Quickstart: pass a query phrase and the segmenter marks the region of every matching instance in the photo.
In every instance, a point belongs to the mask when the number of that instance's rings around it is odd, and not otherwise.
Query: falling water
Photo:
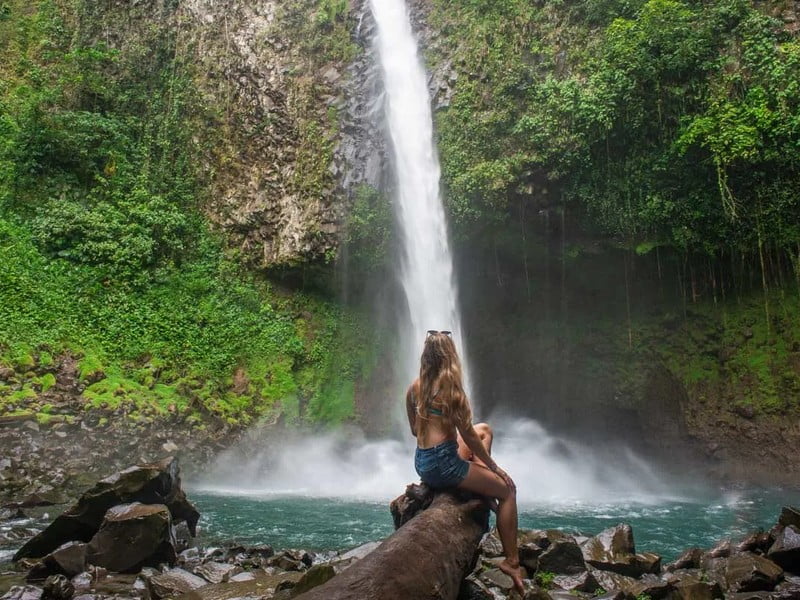
[[[439,195],[439,165],[433,141],[432,118],[426,78],[403,0],[369,0],[378,28],[377,45],[384,76],[386,113],[393,146],[397,178],[397,215],[405,246],[402,275],[410,315],[404,376],[412,378],[424,333],[428,328],[452,330],[463,357],[463,345],[444,210]],[[214,466],[193,484],[195,489],[226,495],[237,494],[258,497],[300,496],[384,500],[394,497],[409,481],[415,480],[412,444],[397,439],[369,440],[355,430],[342,430],[325,434],[286,436],[273,446],[259,444],[260,434],[219,456]],[[564,505],[573,502],[593,503],[621,499],[646,501],[665,497],[669,490],[655,471],[621,446],[606,444],[603,449],[592,448],[550,435],[541,425],[531,420],[504,419],[495,414],[493,424],[496,434],[494,455],[515,477],[519,485],[518,497],[522,504],[546,501]]]
[[[444,329],[452,331],[461,356],[465,357],[445,216],[439,193],[440,168],[433,139],[432,118],[426,73],[418,55],[418,48],[404,0],[370,0],[371,9],[377,25],[377,49],[381,65],[385,90],[385,112],[392,145],[397,181],[396,212],[404,247],[401,269],[401,278],[409,309],[410,325],[400,334],[404,341],[403,354],[408,357],[402,375],[409,380],[414,376],[416,360],[425,331],[429,329]]]

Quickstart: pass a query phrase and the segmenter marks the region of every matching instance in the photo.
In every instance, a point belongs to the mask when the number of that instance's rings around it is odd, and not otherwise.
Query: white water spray
[[[397,174],[397,215],[404,238],[402,280],[408,303],[411,324],[405,332],[403,355],[408,358],[401,374],[409,381],[414,378],[426,329],[451,329],[461,356],[465,357],[445,216],[439,194],[439,165],[433,140],[432,119],[425,72],[420,60],[404,0],[369,0],[378,28],[377,45],[384,76],[387,119],[392,141]],[[222,454],[211,472],[192,488],[224,494],[266,497],[295,495],[385,501],[395,497],[411,481],[418,479],[413,469],[413,444],[395,440],[369,441],[359,432],[349,430],[285,440],[277,447],[265,448],[244,460],[239,448]],[[497,435],[493,455],[517,480],[519,501],[523,504],[548,503],[595,503],[663,498],[669,490],[647,466],[624,448],[605,444],[604,452],[552,436],[535,421],[494,419],[492,424]],[[254,440],[242,445],[248,449],[258,442]]]
[[[451,329],[463,363],[466,359],[445,216],[439,192],[440,169],[433,138],[432,119],[426,73],[418,55],[417,43],[411,27],[409,14],[404,0],[370,0],[370,7],[377,25],[376,45],[383,74],[386,117],[392,145],[397,184],[396,211],[404,246],[401,277],[409,309],[410,325],[401,332],[403,357],[407,357],[400,373],[404,381],[410,381],[417,375],[419,354],[426,329]]]
[[[222,454],[206,479],[191,485],[194,489],[226,495],[241,495],[264,498],[288,496],[304,496],[385,502],[397,496],[408,483],[419,479],[413,469],[412,450],[407,443],[396,440],[368,440],[357,430],[341,430],[325,434],[282,440],[280,447],[265,448],[245,460],[237,448]],[[534,420],[493,419],[496,436],[492,455],[513,475],[518,485],[518,499],[522,507],[543,504],[569,505],[578,504],[592,506],[603,503],[659,501],[674,495],[673,488],[661,480],[657,473],[623,446],[610,443],[599,449],[553,436]]]

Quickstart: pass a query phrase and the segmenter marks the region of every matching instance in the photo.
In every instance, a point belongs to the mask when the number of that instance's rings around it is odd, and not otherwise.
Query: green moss
[[[38,379],[40,383],[42,392],[45,392],[52,388],[56,383],[56,377],[50,373],[46,373]]]
[[[104,376],[104,367],[98,355],[88,353],[80,359],[78,364],[79,378],[83,380],[100,377]]]
[[[26,404],[30,400],[37,399],[37,393],[26,384],[21,390],[18,390],[11,393],[8,398],[8,403],[13,405],[22,404]]]

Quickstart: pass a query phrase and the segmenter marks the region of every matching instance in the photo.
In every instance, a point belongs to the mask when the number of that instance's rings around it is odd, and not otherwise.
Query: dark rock
[[[312,565],[314,560],[314,554],[304,550],[294,550],[290,549],[284,551],[284,554],[295,560],[299,561],[309,568]]]
[[[661,571],[661,557],[654,553],[645,552],[636,554],[632,563],[634,567],[638,569],[641,574],[659,574]]]
[[[198,511],[188,502],[180,486],[178,461],[171,457],[159,462],[131,467],[102,480],[82,495],[78,502],[59,516],[43,531],[30,540],[14,555],[13,560],[17,561],[25,557],[42,557],[69,541],[89,542],[99,529],[108,510],[116,505],[137,502],[148,504],[162,504],[167,506],[175,522],[185,520],[193,534],[199,515]]]
[[[753,532],[736,544],[734,548],[735,552],[752,552],[760,554],[765,554],[774,541],[770,533],[768,532],[758,531],[760,532]]]
[[[494,600],[495,596],[486,585],[474,574],[470,574],[463,581],[459,590],[457,600]],[[526,598],[528,597],[526,593]]]
[[[553,584],[564,590],[594,593],[600,586],[597,580],[591,572],[586,571],[577,575],[567,576],[556,576],[553,581]]]
[[[611,571],[632,577],[637,577],[646,573],[660,573],[660,557],[652,553],[635,554],[635,548],[631,526],[624,524],[620,524],[615,527],[607,529],[596,536],[585,541],[581,548],[586,563],[598,569]]]
[[[382,543],[378,541],[373,542],[369,542],[346,552],[340,556],[340,560],[354,560],[362,559],[378,547]]]
[[[176,595],[187,593],[207,585],[206,580],[182,569],[177,568],[169,570],[165,573],[150,578],[148,582],[148,588],[152,597],[157,600],[163,598],[170,598]]]
[[[778,531],[774,542],[767,552],[767,557],[785,570],[796,574],[800,574],[800,527],[790,524]]]
[[[699,568],[701,565],[701,561],[704,553],[702,549],[698,548],[692,548],[685,551],[673,562],[665,566],[664,570],[668,572],[673,572],[682,569],[688,569]]]
[[[772,593],[773,600],[796,600],[800,599],[800,576],[790,575],[785,575],[785,580],[775,587],[774,591]]]
[[[72,584],[77,592],[82,592],[88,590],[91,586],[92,582],[92,578],[91,574],[87,572],[83,572],[76,575],[71,579]]]
[[[604,594],[594,597],[594,600],[631,600],[633,597],[628,593],[624,592],[620,590],[613,590]]]
[[[258,546],[250,547],[246,549],[247,554],[259,557],[263,559],[267,559],[275,554],[274,549],[269,545],[260,545]]]
[[[707,553],[707,557],[712,558],[726,558],[731,556],[733,546],[731,540],[723,540],[718,543]]]
[[[479,577],[487,586],[499,588],[505,592],[506,594],[510,592],[513,587],[513,581],[510,576],[504,573],[498,568],[492,568],[480,574]]]
[[[573,538],[555,539],[538,558],[538,569],[542,571],[547,571],[560,574],[574,575],[586,570],[584,559],[580,548]]]
[[[297,583],[293,590],[294,594],[298,595],[325,583],[336,575],[334,568],[330,565],[314,565],[307,571]]]
[[[723,593],[720,585],[716,582],[710,582],[704,581],[697,577],[690,576],[677,580],[673,584],[678,596],[682,600],[715,600],[723,597]]]
[[[622,591],[627,594],[637,585],[637,580],[633,578],[615,572],[602,570],[593,570],[592,573],[601,588],[608,592],[617,591]]]
[[[482,555],[490,558],[502,556],[504,555],[502,544],[499,538],[496,530],[493,530],[484,536],[479,547],[479,550]]]
[[[108,510],[99,531],[91,540],[87,546],[86,559],[91,564],[104,567],[117,572],[137,571],[144,565],[154,566],[163,561],[173,566],[177,559],[172,538],[170,513],[166,505],[137,503],[118,505]]]
[[[202,577],[210,583],[221,583],[229,580],[230,577],[242,572],[241,567],[228,563],[212,562],[202,564],[195,568],[194,573]]]
[[[266,567],[275,567],[284,571],[302,571],[307,567],[300,561],[295,559],[284,552],[270,558],[266,562]]]
[[[786,527],[793,524],[795,527],[800,528],[800,509],[793,507],[783,507],[778,522],[780,526]]]
[[[34,581],[43,580],[49,576],[61,574],[70,578],[84,571],[86,564],[86,544],[75,542],[68,542],[45,557],[31,568],[26,577],[28,581]]]
[[[12,586],[7,593],[0,598],[0,600],[40,600],[42,596],[42,589],[34,586],[29,586]]]
[[[635,598],[648,597],[654,600],[660,600],[669,596],[675,588],[671,583],[667,582],[652,574],[645,574],[638,579],[631,589],[624,590],[630,592]]]
[[[73,596],[75,592],[74,585],[63,575],[52,575],[45,580],[43,587],[41,600],[70,600]]]
[[[5,521],[21,519],[27,518],[27,516],[21,508],[17,507],[11,508],[0,508],[0,522]]]
[[[783,571],[778,565],[766,558],[750,553],[741,553],[725,559],[725,585],[730,592],[771,591],[783,577]]]

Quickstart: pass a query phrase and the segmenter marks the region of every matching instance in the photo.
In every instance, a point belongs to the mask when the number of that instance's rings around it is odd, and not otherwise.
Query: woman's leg
[[[499,507],[497,511],[497,528],[506,559],[499,566],[502,571],[512,577],[515,588],[519,591],[520,595],[524,595],[519,559],[517,541],[517,515],[516,492],[512,489],[498,476],[480,464],[471,461],[466,478],[457,487],[486,496],[499,499]]]
[[[493,439],[493,432],[490,426],[486,423],[479,423],[474,425],[474,429],[480,438],[482,443],[486,449],[487,453],[491,454],[491,451]],[[483,462],[476,458],[459,434],[457,439],[458,443],[458,453],[461,458],[465,460],[474,462],[483,465]]]

